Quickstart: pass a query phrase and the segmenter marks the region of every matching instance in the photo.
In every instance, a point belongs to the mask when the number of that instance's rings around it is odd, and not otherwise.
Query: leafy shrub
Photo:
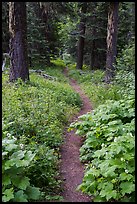
[[[119,70],[124,70],[135,73],[135,43],[133,43],[125,47],[125,49],[123,49],[121,54],[120,55],[117,59],[117,63],[116,68]]]
[[[82,70],[89,70],[89,65],[88,67],[85,63],[84,65],[83,63]]]
[[[12,85],[12,91],[10,88],[10,84],[6,84],[6,85],[3,89],[4,94],[3,95],[3,119],[7,121],[13,123],[9,123],[8,130],[12,131],[14,135],[20,136],[27,135],[27,138],[35,136],[38,143],[41,139],[42,134],[45,140],[50,140],[50,134],[51,136],[51,141],[53,137],[54,139],[53,145],[54,147],[57,139],[57,145],[60,145],[61,137],[61,129],[62,124],[66,123],[67,121],[76,110],[76,107],[80,106],[81,103],[79,95],[74,93],[74,92],[69,86],[65,84],[61,84],[58,82],[54,82],[46,80],[35,74],[33,74],[29,77],[31,77],[33,82],[30,82],[30,84],[16,84]],[[13,113],[11,114],[9,118],[9,113]]]
[[[72,64],[71,63],[73,60],[72,56],[68,53],[66,52],[64,52],[63,55],[63,60],[66,65]]]
[[[3,193],[2,200],[4,202],[12,201],[15,202],[25,202],[33,200],[38,200],[40,196],[40,192],[39,188],[34,187],[36,186],[31,185],[29,177],[26,176],[26,172],[35,155],[36,154],[31,152],[33,151],[29,151],[25,150],[25,148],[24,144],[18,144],[16,138],[5,131],[6,132],[3,132],[4,137],[2,141],[2,195]]]
[[[84,71],[76,69],[73,68],[74,65],[73,65],[69,67],[69,77],[71,78],[75,78],[73,79],[77,80],[78,84],[79,83],[87,81],[90,82],[92,78],[92,73],[86,70],[87,71]]]
[[[81,185],[77,188],[88,194],[94,196],[94,201],[102,202],[109,201],[134,201],[135,197],[135,166],[134,162],[135,146],[134,142],[135,138],[135,128],[134,119],[135,115],[134,110],[135,103],[134,98],[131,98],[126,100],[112,101],[106,101],[106,104],[99,106],[93,113],[89,113],[84,115],[79,118],[82,120],[71,124],[70,129],[75,128],[77,129],[76,133],[80,135],[86,136],[84,144],[80,149],[81,161],[86,162],[87,166],[83,181]]]
[[[59,58],[55,59],[52,59],[51,62],[54,66],[55,69],[56,67],[60,69],[64,69],[65,68],[65,64],[63,60]]]
[[[55,150],[50,148],[43,143],[43,145],[39,145],[37,144],[32,146],[33,149],[37,149],[37,153],[34,159],[29,167],[27,174],[29,176],[31,183],[35,186],[40,186],[42,191],[46,193],[44,194],[47,195],[53,190],[57,189],[59,184],[59,180],[57,180],[58,176],[58,159],[59,155],[58,154]]]
[[[103,81],[104,76],[104,72],[100,70],[97,70],[93,72],[86,71],[82,73],[81,72],[80,70],[76,70],[70,69],[69,72],[69,76],[77,80],[83,89],[90,99],[94,108],[96,108],[101,104],[105,103],[106,100],[121,100],[119,99],[130,97],[131,95],[134,96],[135,92],[135,76],[133,72],[126,71],[122,70],[117,71],[112,83],[110,84],[105,84]]]
[[[127,98],[128,96],[131,97],[129,96],[134,96],[135,92],[135,76],[133,72],[131,72],[124,70],[119,70],[121,71],[117,71],[117,73],[113,81],[113,85],[116,86],[116,85],[120,88],[117,90],[118,94],[122,97],[120,98]]]
[[[74,70],[76,70],[76,65],[78,64],[74,63],[73,64],[69,64],[68,68],[69,66],[69,69]],[[88,66],[85,64],[83,64],[82,69],[84,71],[88,71],[89,70],[89,66]],[[78,71],[80,71],[79,69]]]
[[[58,160],[60,156],[59,153],[59,148],[62,143],[62,136],[64,127],[73,114],[78,111],[81,104],[81,100],[79,95],[75,93],[71,87],[65,83],[61,81],[52,81],[44,79],[43,77],[33,73],[34,74],[30,74],[30,82],[24,83],[20,79],[14,84],[7,81],[9,77],[5,74],[3,74],[3,101],[2,99],[3,121],[7,125],[3,126],[3,131],[7,132],[15,136],[18,146],[21,144],[25,145],[26,149],[21,151],[28,151],[35,152],[35,156],[27,168],[22,167],[22,179],[27,177],[28,183],[28,187],[30,184],[39,187],[42,192],[43,198],[50,198],[53,194],[55,199],[59,197],[55,194],[60,182],[58,176]],[[19,192],[21,199],[31,200],[32,189],[35,195],[35,188],[26,187],[28,194],[26,190]],[[4,186],[3,192],[6,197],[6,193],[10,193],[13,198],[12,189],[8,191],[8,186]],[[34,196],[35,200],[42,199]],[[15,174],[13,170],[11,173],[14,178],[14,174]],[[13,149],[13,155],[15,151],[16,153],[16,149]],[[6,200],[9,198],[3,198]],[[5,157],[3,161],[5,162]],[[25,158],[25,152],[24,155]]]

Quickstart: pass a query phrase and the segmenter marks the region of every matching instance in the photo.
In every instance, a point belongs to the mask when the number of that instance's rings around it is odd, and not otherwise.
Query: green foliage
[[[13,134],[18,136],[27,135],[28,139],[32,137],[37,138],[37,142],[41,140],[41,135],[45,134],[45,140],[50,143],[50,137],[55,137],[55,143],[60,144],[56,141],[60,140],[60,128],[62,123],[66,123],[76,106],[78,106],[81,104],[80,97],[75,93],[72,90],[67,84],[62,84],[59,82],[46,80],[40,76],[33,73],[30,77],[32,82],[28,82],[28,84],[20,84],[18,82],[12,85],[12,91],[9,84],[6,83],[6,85],[3,89],[3,93],[7,92],[6,93],[3,98],[3,118],[13,123],[9,126],[8,130],[13,131]],[[16,117],[18,113],[21,117]],[[13,113],[11,114],[9,118],[9,113]],[[10,102],[8,99],[10,96]]]
[[[32,66],[36,66],[36,64],[42,64],[49,63],[50,54],[49,51],[49,45],[46,38],[45,33],[45,28],[46,26],[43,20],[42,19],[40,14],[38,14],[38,12],[40,13],[40,8],[38,3],[36,2],[27,2],[27,9],[28,13],[27,18],[27,32],[28,44],[28,48],[29,58],[31,62],[30,65]]]
[[[135,2],[121,2],[119,5],[119,16],[118,31],[118,35],[117,44],[118,54],[121,54],[122,50],[126,48],[124,47],[131,43],[135,35]]]
[[[116,66],[118,70],[122,70],[131,71],[134,73],[135,73],[135,43],[131,43],[133,44],[130,44],[123,49],[120,55],[117,59],[117,66]]]
[[[67,66],[71,63],[73,59],[71,55],[65,52],[64,54],[63,52],[63,61],[64,61],[66,66]]]
[[[59,58],[55,59],[52,59],[51,62],[55,67],[53,68],[57,68],[56,67],[63,70],[65,68],[65,64],[63,60]]]
[[[43,72],[43,74],[47,74],[54,77],[55,79],[54,81],[62,82],[64,83],[68,83],[68,79],[64,76],[63,71],[65,67],[65,66],[62,60],[58,59],[54,60],[51,60],[51,64],[50,67],[46,67],[45,69],[45,66],[39,66],[35,67],[35,70],[42,70]]]
[[[86,29],[85,38],[84,57],[84,63],[85,63],[90,66],[90,69],[93,70],[98,68],[101,69],[104,67],[105,67],[106,55],[106,48],[107,50],[106,43],[107,23],[108,6],[108,2],[92,2],[92,5],[89,1],[86,15]]]
[[[74,34],[73,36],[73,32],[75,32],[78,21],[77,10],[77,2],[72,2],[74,3],[68,2],[67,4],[71,3],[71,7],[73,11],[70,16],[69,12],[68,14],[67,12],[65,16],[61,16],[60,18],[60,22],[58,23],[60,27],[59,33],[60,35],[60,40],[61,40],[63,44],[62,49],[60,53],[61,57],[62,57],[66,64],[70,63],[70,60],[75,60],[76,54],[76,42],[77,38]]]
[[[69,74],[69,76],[77,80],[80,84],[82,88],[83,89],[90,99],[94,108],[98,106],[98,105],[103,103],[107,100],[109,99],[116,100],[120,99],[120,92],[119,94],[117,93],[119,88],[120,87],[116,85],[114,86],[110,84],[111,85],[107,85],[103,83],[104,74],[106,74],[103,71],[99,70],[93,71],[95,72],[87,71],[82,72],[79,70],[70,69]]]
[[[27,2],[27,11],[28,16],[27,21],[28,27],[28,44],[29,58],[31,62],[31,67],[36,66],[40,64],[43,65],[47,64],[48,65],[50,64],[50,60],[53,56],[55,58],[59,56],[60,51],[62,47],[62,43],[60,39],[61,37],[59,33],[60,29],[59,22],[58,24],[59,19],[57,18],[55,6],[56,2],[52,3],[53,2],[45,2],[42,6],[42,2]]]
[[[28,170],[28,175],[33,185],[41,187],[42,191],[44,191],[44,195],[48,195],[52,190],[54,193],[54,189],[59,187],[60,182],[61,181],[57,180],[58,174],[57,170],[58,168],[58,162],[59,152],[57,152],[57,148],[55,152],[55,150],[50,148],[43,143],[44,144],[38,145],[33,145],[32,149],[37,149],[37,154],[31,165]]]
[[[14,157],[9,155],[7,163],[11,164],[11,168],[16,165],[19,165],[16,167],[23,170],[20,173],[22,179],[25,183],[18,184],[20,189],[14,191],[14,186],[5,186],[3,191],[6,199],[8,194],[11,200],[15,191],[14,200],[17,201],[17,197],[23,201],[34,199],[38,200],[37,193],[35,192],[36,188],[30,188],[29,185],[33,187],[35,186],[42,191],[41,197],[39,199],[43,200],[47,196],[58,198],[56,192],[59,187],[60,183],[58,175],[58,160],[60,157],[59,152],[59,148],[62,143],[62,136],[64,127],[73,114],[76,113],[81,105],[81,100],[78,94],[74,92],[72,88],[61,80],[51,81],[33,73],[34,74],[30,74],[30,81],[25,83],[18,79],[14,84],[8,82],[8,76],[3,73],[3,98],[2,102],[3,118],[4,123],[3,126],[3,131],[5,132],[4,139],[7,140],[6,132],[12,135],[17,139],[14,145],[10,139],[8,149],[12,149]],[[57,68],[55,72],[53,68],[50,74],[61,73],[61,69]],[[36,152],[30,164],[29,162],[31,157],[31,152]],[[10,173],[13,177],[17,174],[13,171]],[[17,150],[20,146],[24,149]],[[28,185],[24,191],[25,185],[25,184]],[[3,162],[5,162],[4,158]]]
[[[20,143],[20,144],[17,143],[17,139],[9,133],[7,131],[3,130],[2,151],[2,195],[3,193],[2,200],[4,202],[12,201],[15,202],[25,202],[33,200],[38,200],[40,196],[40,192],[39,188],[37,188],[31,185],[29,177],[26,176],[26,174],[28,167],[34,158],[36,153],[32,153],[32,151],[27,151],[24,145]],[[4,129],[6,126],[5,124]]]
[[[83,181],[81,185],[77,188],[88,194],[94,196],[94,202],[116,201],[123,201],[125,200],[133,202],[135,199],[135,165],[134,161],[135,147],[135,120],[134,122],[135,114],[134,110],[135,102],[134,97],[129,98],[131,99],[115,101],[111,100],[107,101],[104,105],[101,105],[91,113],[86,114],[80,117],[81,121],[71,124],[70,128],[77,128],[76,134],[82,135],[86,137],[84,144],[80,149],[81,161],[86,162],[87,166]]]
[[[104,71],[100,70],[93,71],[93,72],[85,70],[86,71],[82,71],[74,69],[74,65],[69,67],[69,76],[75,79],[76,79],[90,99],[94,108],[98,107],[98,105],[102,104],[107,100],[121,100],[119,99],[130,97],[131,95],[134,96],[135,92],[135,77],[134,73],[130,71],[131,72],[122,69],[117,71],[112,83],[108,84],[106,84],[103,82],[105,73]],[[120,63],[116,65],[120,67]]]
[[[114,88],[116,86],[118,87],[117,92],[120,97],[121,95],[121,98],[125,98],[125,99],[127,98],[134,97],[135,93],[135,74],[132,72],[131,72],[124,70],[119,70],[121,71],[117,71],[117,73],[113,81]]]
[[[92,72],[82,72],[78,70],[70,69],[69,74],[78,81],[89,97],[95,110],[80,117],[80,121],[71,124],[70,130],[75,128],[78,135],[82,135],[85,139],[83,146],[80,149],[80,160],[86,164],[86,168],[84,178],[82,184],[77,188],[93,197],[94,195],[93,202],[113,202],[117,201],[126,202],[135,202],[135,165],[134,161],[135,149],[135,83],[134,66],[135,62],[134,57],[134,43],[132,46],[128,46],[117,60],[117,71],[112,83],[106,84],[103,82],[104,72],[99,70]]]

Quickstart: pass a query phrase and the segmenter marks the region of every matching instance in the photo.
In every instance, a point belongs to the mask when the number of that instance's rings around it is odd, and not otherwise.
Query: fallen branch
[[[30,70],[30,72],[34,72],[38,73],[38,74],[43,76],[44,78],[52,80],[57,80],[57,78],[49,75],[44,73],[46,72],[45,71],[39,70]]]

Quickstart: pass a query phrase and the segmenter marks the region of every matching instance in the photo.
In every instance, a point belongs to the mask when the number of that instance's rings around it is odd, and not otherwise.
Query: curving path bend
[[[67,132],[67,128],[64,133],[64,142],[61,148],[61,155],[60,172],[63,182],[62,186],[63,190],[60,194],[64,197],[64,201],[61,202],[91,202],[91,198],[88,196],[78,191],[76,191],[77,185],[81,184],[84,174],[84,165],[80,162],[79,157],[79,150],[82,145],[83,142],[81,137],[77,136],[74,132],[75,131]],[[77,93],[79,93],[83,103],[83,105],[79,113],[72,118],[71,122],[75,121],[79,116],[91,111],[92,109],[91,103],[88,98],[81,89],[80,87],[74,79],[70,79],[70,84]],[[67,67],[64,71],[65,76],[69,76],[67,74]]]

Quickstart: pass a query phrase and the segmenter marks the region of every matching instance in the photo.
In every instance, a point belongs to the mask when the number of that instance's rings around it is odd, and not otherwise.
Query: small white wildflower
[[[9,133],[7,133],[7,137],[10,137],[12,135]]]
[[[129,133],[130,137],[133,137],[132,133]]]
[[[114,141],[115,142],[117,142],[117,138],[115,136]]]
[[[20,144],[20,148],[23,149],[24,145],[22,144]]]
[[[128,170],[126,168],[125,172],[128,173]]]
[[[125,159],[121,158],[121,162],[122,161]]]
[[[103,142],[101,146],[104,147],[104,143]]]
[[[13,136],[11,137],[15,140],[18,140]]]

